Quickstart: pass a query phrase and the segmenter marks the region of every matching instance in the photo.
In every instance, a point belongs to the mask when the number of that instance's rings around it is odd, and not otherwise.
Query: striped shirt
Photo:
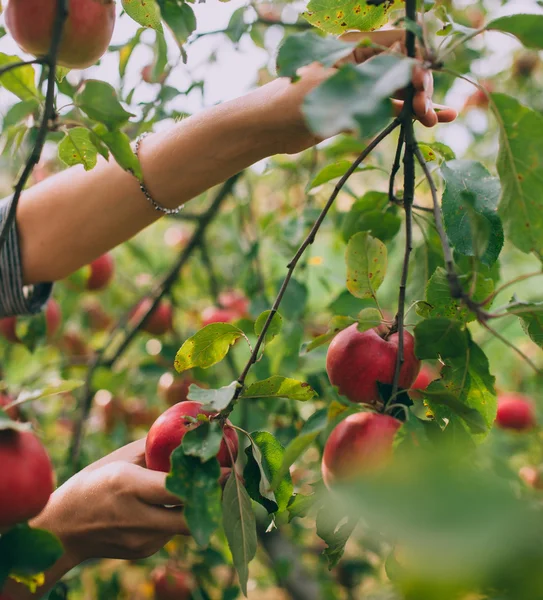
[[[0,253],[0,318],[8,316],[34,314],[40,311],[49,298],[52,288],[52,284],[46,283],[33,286],[23,286],[23,280],[21,254],[17,228],[15,224],[10,230],[3,248]],[[0,201],[0,227],[7,216],[11,197]]]

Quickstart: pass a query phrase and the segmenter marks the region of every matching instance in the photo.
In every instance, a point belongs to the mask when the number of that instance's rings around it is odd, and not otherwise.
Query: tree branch
[[[68,460],[73,472],[77,470],[86,423],[90,414],[94,395],[93,378],[97,369],[102,366],[112,368],[119,358],[123,355],[165,295],[167,295],[178,278],[180,271],[188,261],[199,246],[207,228],[217,213],[224,200],[230,195],[242,173],[239,173],[226,181],[220,189],[207,211],[203,213],[191,238],[169,271],[155,287],[152,292],[139,299],[137,303],[123,317],[91,364],[88,371],[79,410],[80,414],[76,423]],[[134,322],[121,343],[110,359],[106,359],[106,355],[118,333],[126,327],[134,308],[140,304],[143,299],[150,299],[151,303],[148,309],[137,322]]]
[[[400,125],[400,119],[396,118],[378,135],[374,139],[354,162],[338,183],[308,235],[287,267],[288,271],[270,312],[248,361],[238,380],[239,386],[230,405],[222,414],[225,418],[232,410],[243,389],[246,378],[251,368],[256,362],[265,337],[273,319],[279,308],[284,295],[297,265],[306,250],[314,241],[317,233],[339,193],[345,184],[358,167],[385,138]]]
[[[9,209],[7,215],[0,232],[0,251],[1,253],[9,232],[14,223],[20,197],[34,168],[39,162],[51,123],[56,120],[55,103],[56,65],[64,25],[68,15],[68,0],[57,0],[57,9],[53,28],[51,45],[47,56],[33,61],[17,63],[4,67],[3,73],[15,67],[35,63],[41,63],[48,66],[47,87],[45,105],[42,120],[37,133],[34,146],[21,175],[15,186]]]

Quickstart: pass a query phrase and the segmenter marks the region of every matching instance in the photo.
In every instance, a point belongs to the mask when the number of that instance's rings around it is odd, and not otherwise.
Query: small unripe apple
[[[498,404],[496,420],[496,424],[499,428],[520,431],[526,431],[532,429],[536,426],[536,416],[534,404],[529,398],[520,394],[512,393],[507,394],[501,394],[498,398]]]
[[[167,566],[162,566],[154,569],[151,575],[154,587],[154,596],[155,600],[190,600],[194,584],[189,573]]]
[[[339,333],[332,341],[327,352],[326,367],[331,384],[337,386],[339,393],[353,402],[376,405],[381,400],[379,392],[378,383],[393,385],[398,349],[399,335],[395,333],[387,337],[374,328],[361,333],[357,329],[357,324],[353,324]],[[414,337],[408,332],[404,330],[404,361],[400,371],[399,388],[408,389],[416,378],[420,368],[420,362],[416,357],[414,351]]]
[[[537,490],[543,490],[543,474],[540,467],[526,466],[519,469],[519,475],[522,480],[530,487]]]
[[[238,314],[239,318],[247,316],[250,304],[250,300],[241,292],[237,290],[230,290],[219,293],[219,305],[225,309],[230,310]]]
[[[28,520],[38,515],[46,505],[54,488],[54,477],[51,463],[47,453],[38,438],[32,433],[27,431],[23,432],[7,429],[0,432],[0,530],[8,528],[14,525]]]
[[[239,314],[235,311],[212,306],[203,310],[201,315],[202,321],[202,325],[205,326],[216,323],[231,323],[239,318]]]
[[[155,471],[170,472],[170,457],[172,453],[181,443],[186,433],[199,425],[187,417],[195,418],[201,413],[209,416],[213,414],[203,410],[200,402],[188,401],[176,404],[167,410],[157,419],[148,432],[146,443],[146,467]],[[222,467],[232,467],[232,462],[229,447],[235,461],[238,451],[238,439],[235,431],[227,420],[217,458]]]
[[[172,330],[173,326],[173,312],[171,304],[162,300],[144,324],[142,330],[153,335],[158,336],[163,335]],[[140,302],[133,313],[132,318],[135,321],[139,320],[149,309],[152,303],[153,302],[148,298]]]
[[[342,482],[351,480],[382,467],[392,455],[394,438],[402,423],[391,416],[369,412],[364,412],[351,415],[337,425],[332,432],[325,445],[322,462],[322,469],[323,479],[327,487],[331,488],[335,482]]]
[[[68,16],[64,24],[62,38],[58,54],[58,64],[69,68],[83,69],[96,63],[107,50],[113,34],[116,16],[114,0],[70,0],[68,6]],[[58,2],[54,0],[10,0],[5,11],[6,26],[13,38],[24,51],[39,57],[47,55],[50,49]]]
[[[115,263],[111,254],[106,253],[90,263],[90,274],[86,284],[86,289],[92,291],[96,291],[104,289],[107,287],[113,278],[115,270]]]

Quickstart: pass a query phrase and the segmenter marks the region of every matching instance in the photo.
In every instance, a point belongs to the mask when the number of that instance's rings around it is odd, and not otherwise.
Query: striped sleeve
[[[30,286],[23,286],[22,262],[17,228],[15,223],[10,229],[4,246],[0,252],[0,318],[15,315],[33,314],[40,311],[49,298],[52,288],[52,284],[46,283]],[[0,201],[0,227],[7,216],[11,197]]]

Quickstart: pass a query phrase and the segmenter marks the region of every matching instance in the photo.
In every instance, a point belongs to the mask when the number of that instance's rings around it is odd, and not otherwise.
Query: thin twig
[[[36,64],[45,64],[46,60],[42,57],[26,61],[20,61],[8,64],[1,68],[0,69],[0,77],[10,71],[14,69]]]
[[[518,276],[510,281],[505,283],[499,287],[482,302],[482,304],[486,304],[492,302],[497,296],[500,293],[512,285],[520,282],[534,277],[543,275],[543,271],[538,271]]]
[[[494,336],[514,351],[539,375],[543,374],[543,371],[539,369],[527,355],[521,350],[503,336],[497,331],[491,327],[489,325],[486,321],[482,321],[482,326],[486,329]]]
[[[0,251],[1,253],[9,232],[14,223],[19,200],[29,178],[34,168],[39,162],[51,123],[56,119],[55,106],[55,96],[56,68],[58,55],[64,24],[68,16],[68,0],[57,0],[57,9],[53,27],[51,45],[47,55],[38,61],[48,66],[47,89],[43,116],[35,138],[34,146],[21,175],[15,186],[7,215],[0,231]],[[15,68],[12,64],[6,67]]]
[[[412,209],[415,193],[415,181],[416,177],[414,152],[416,147],[413,118],[413,103],[415,92],[412,82],[406,90],[405,101],[401,116],[405,148],[404,155],[404,184],[403,203],[405,214],[406,228],[404,257],[399,292],[398,309],[394,325],[390,332],[398,331],[398,348],[392,388],[392,398],[398,394],[401,371],[404,361],[404,328],[406,293],[409,271],[409,266],[413,242],[413,232]],[[412,31],[406,28],[406,48],[408,57],[416,58],[416,34]],[[406,0],[406,20],[416,23],[416,0]]]
[[[260,350],[272,321],[279,308],[284,295],[297,265],[306,250],[314,241],[317,233],[339,193],[349,178],[376,147],[383,140],[400,125],[400,119],[396,118],[372,141],[355,161],[337,184],[335,188],[308,235],[287,267],[288,271],[253,350],[251,355],[243,371],[238,379],[239,386],[229,407],[222,413],[225,418],[232,410],[243,389],[246,378],[252,366],[257,362]]]
[[[76,469],[80,454],[86,423],[90,414],[94,395],[93,380],[94,375],[99,367],[104,366],[111,368],[128,348],[164,296],[168,293],[179,276],[180,271],[191,257],[194,252],[200,245],[203,235],[224,201],[233,190],[236,183],[241,175],[241,173],[232,177],[223,184],[207,211],[203,213],[197,227],[188,243],[168,272],[156,286],[152,292],[139,299],[132,309],[123,317],[91,364],[87,375],[80,406],[80,415],[76,422],[69,455],[69,463],[73,471]],[[138,320],[131,325],[131,329],[126,333],[123,341],[111,358],[106,359],[106,355],[113,341],[129,320],[134,308],[140,304],[146,298],[151,300],[149,308]]]
[[[402,151],[404,146],[405,140],[405,132],[403,124],[400,130],[394,162],[391,171],[389,183],[389,202],[396,204],[403,204],[403,200],[398,199],[395,194],[395,179],[401,165],[401,161]]]

